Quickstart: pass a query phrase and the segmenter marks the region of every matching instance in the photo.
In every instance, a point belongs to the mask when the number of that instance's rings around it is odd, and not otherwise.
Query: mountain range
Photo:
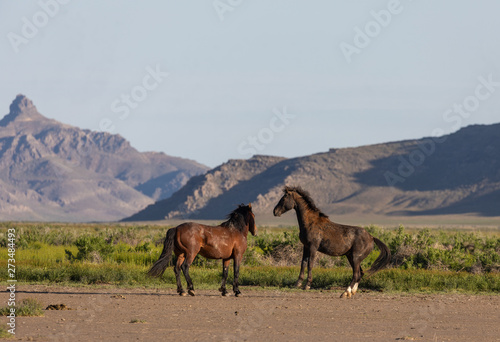
[[[231,160],[201,175],[192,177],[185,186],[168,198],[158,201],[124,220],[131,221],[174,219],[220,219],[239,203],[251,203],[258,217],[270,217],[273,209],[281,196],[283,185],[299,185],[310,192],[318,207],[327,214],[359,216],[364,215],[405,216],[462,214],[484,216],[500,216],[500,124],[468,126],[446,136],[386,143],[353,148],[331,149],[327,152],[296,158],[287,158],[257,155],[247,160]]]
[[[120,135],[77,128],[43,116],[26,96],[18,95],[10,106],[10,111],[0,122],[0,220],[62,221],[142,221],[173,219],[191,220],[212,219],[220,220],[240,203],[251,203],[258,218],[271,217],[273,208],[281,196],[283,185],[299,185],[310,192],[318,207],[326,214],[354,216],[379,215],[387,217],[460,214],[494,217],[500,216],[500,124],[469,126],[449,135],[371,145],[352,148],[331,149],[326,152],[295,158],[257,155],[245,160],[232,160],[212,169],[193,161],[156,152],[138,152]]]
[[[112,221],[131,215],[147,205],[168,197],[178,190],[193,176],[205,173],[209,168],[194,161],[155,152],[140,152],[131,146],[129,142],[119,135],[80,129],[48,118],[40,114],[31,101],[23,95],[18,95],[10,106],[10,111],[0,122],[0,220],[75,221]]]

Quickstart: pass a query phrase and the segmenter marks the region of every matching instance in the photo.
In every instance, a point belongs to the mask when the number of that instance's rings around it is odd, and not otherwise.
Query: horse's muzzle
[[[277,209],[279,208],[274,208],[273,212],[274,216],[280,217],[281,216],[281,212]]]

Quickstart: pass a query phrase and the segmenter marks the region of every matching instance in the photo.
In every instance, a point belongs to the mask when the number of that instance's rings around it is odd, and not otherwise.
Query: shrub
[[[113,252],[113,246],[105,241],[103,237],[99,236],[93,236],[88,234],[80,237],[75,241],[75,244],[78,249],[78,253],[76,257],[69,251],[66,252],[68,257],[71,261],[76,260],[88,260],[94,262],[101,262]]]
[[[132,227],[126,227],[128,228],[107,229],[103,234],[104,239],[111,244],[117,244],[121,242],[126,243],[130,245],[136,245],[140,241],[137,230]]]

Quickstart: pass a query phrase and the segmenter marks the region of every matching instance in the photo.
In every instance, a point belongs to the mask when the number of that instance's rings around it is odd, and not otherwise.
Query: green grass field
[[[0,260],[0,279],[6,281],[8,277],[9,229],[16,232],[15,264],[16,268],[15,278],[21,283],[38,284],[137,286],[175,288],[174,272],[169,268],[161,279],[149,278],[146,273],[159,256],[167,227],[157,226],[129,226],[94,224],[38,224],[4,223],[0,225],[0,253],[4,256]],[[389,292],[443,292],[498,293],[500,289],[500,235],[498,231],[490,230],[484,232],[447,229],[415,229],[407,230],[402,226],[392,229],[384,229],[370,225],[367,230],[388,245],[394,257],[390,267],[361,282],[360,289]],[[302,246],[298,238],[298,228],[260,228],[258,237],[250,237],[240,273],[240,285],[292,290],[298,275]],[[331,257],[322,255],[318,258],[313,274],[313,289],[341,288],[349,283],[352,273],[345,257]],[[197,257],[191,269],[191,273],[196,288],[218,289],[221,278],[221,262]],[[367,270],[378,255],[377,249],[361,264]]]

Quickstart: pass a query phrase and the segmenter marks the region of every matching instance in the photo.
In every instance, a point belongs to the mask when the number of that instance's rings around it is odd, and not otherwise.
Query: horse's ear
[[[249,209],[252,209],[251,203],[249,203],[248,206]]]

